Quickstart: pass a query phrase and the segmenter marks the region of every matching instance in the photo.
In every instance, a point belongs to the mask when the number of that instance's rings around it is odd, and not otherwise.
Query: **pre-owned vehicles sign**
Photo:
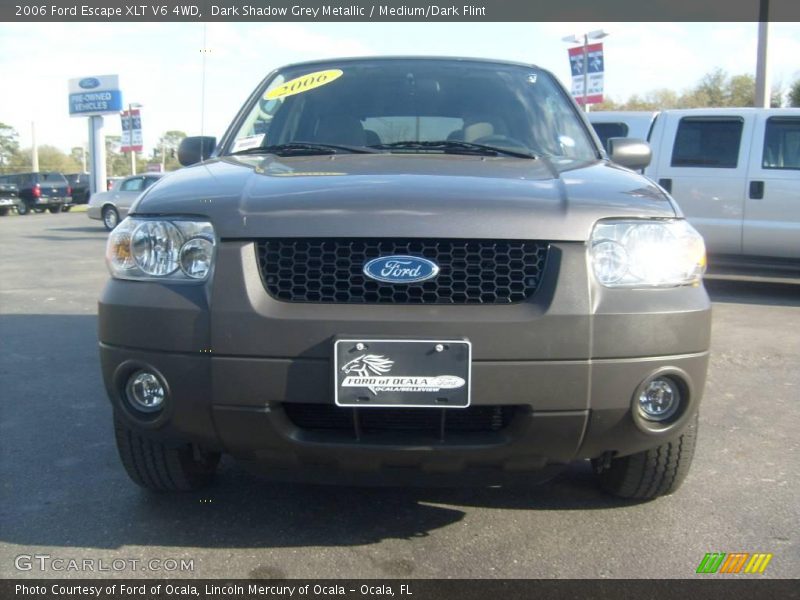
[[[82,77],[69,80],[69,111],[71,116],[88,116],[118,113],[122,108],[122,98],[117,75],[105,75],[101,76]]]

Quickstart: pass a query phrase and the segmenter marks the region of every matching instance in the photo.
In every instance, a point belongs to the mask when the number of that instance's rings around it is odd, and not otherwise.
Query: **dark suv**
[[[48,210],[52,213],[62,212],[63,207],[71,202],[71,189],[63,174],[55,172],[36,172],[34,173],[21,173],[1,176],[0,181],[17,185],[20,201],[18,211],[20,215],[27,215],[33,210],[37,212]]]
[[[0,177],[0,216],[6,216],[11,209],[18,209],[20,203],[17,186],[11,183],[4,181],[2,177]]]
[[[99,302],[99,338],[103,376],[114,410],[116,438],[122,461],[134,482],[155,490],[188,490],[208,483],[223,452],[280,477],[337,482],[494,483],[535,479],[575,460],[591,460],[605,490],[624,497],[649,498],[674,491],[691,465],[710,341],[710,303],[703,286],[704,243],[663,189],[634,171],[649,162],[649,148],[641,141],[615,139],[608,157],[576,104],[552,74],[532,65],[471,59],[361,58],[298,64],[275,70],[257,87],[222,139],[186,138],[178,151],[182,164],[198,163],[160,180],[144,192],[109,237],[106,255],[111,275]]]
[[[73,173],[71,174],[66,174],[65,177],[71,189],[72,195],[71,206],[65,206],[65,210],[69,210],[72,205],[87,204],[90,197],[90,173]]]

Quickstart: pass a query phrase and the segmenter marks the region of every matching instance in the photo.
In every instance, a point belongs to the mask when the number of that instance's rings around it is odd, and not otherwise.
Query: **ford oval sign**
[[[372,259],[363,266],[363,273],[369,278],[382,282],[400,284],[416,283],[428,280],[437,276],[440,270],[437,264],[427,259],[420,257],[401,255],[394,255]]]
[[[100,81],[96,78],[92,77],[88,77],[80,80],[79,82],[79,86],[84,89],[92,89],[96,88],[100,85]]]

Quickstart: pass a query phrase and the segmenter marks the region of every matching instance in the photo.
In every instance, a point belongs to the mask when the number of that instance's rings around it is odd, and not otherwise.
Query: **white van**
[[[599,112],[588,115],[591,122],[607,128],[607,123],[621,122],[641,132],[640,122],[652,114],[652,127],[645,139],[651,144],[653,159],[645,173],[672,194],[688,218],[704,237],[710,254],[773,260],[800,259],[800,109],[719,108],[674,110],[652,113]]]

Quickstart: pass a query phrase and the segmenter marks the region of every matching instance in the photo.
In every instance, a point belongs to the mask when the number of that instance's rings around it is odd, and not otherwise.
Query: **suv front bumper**
[[[695,414],[705,382],[710,334],[710,303],[702,286],[653,290],[615,290],[598,287],[588,275],[584,244],[553,244],[540,288],[530,300],[510,306],[437,306],[292,304],[274,300],[264,291],[251,242],[222,242],[212,283],[196,286],[110,280],[101,298],[99,327],[102,367],[107,390],[117,413],[131,425],[165,440],[189,441],[291,473],[338,470],[381,473],[389,470],[456,473],[478,468],[512,473],[609,453],[625,455],[651,448],[677,437]],[[334,338],[338,335],[470,339],[473,348],[472,405],[516,405],[513,420],[501,431],[439,436],[410,432],[356,436],[342,432],[307,430],[295,425],[284,410],[285,403],[333,403],[331,364]],[[686,400],[679,418],[661,429],[644,428],[631,409],[638,387],[656,373],[666,371],[684,382]],[[123,398],[126,379],[141,367],[156,371],[169,388],[165,410],[153,419],[141,420]]]

